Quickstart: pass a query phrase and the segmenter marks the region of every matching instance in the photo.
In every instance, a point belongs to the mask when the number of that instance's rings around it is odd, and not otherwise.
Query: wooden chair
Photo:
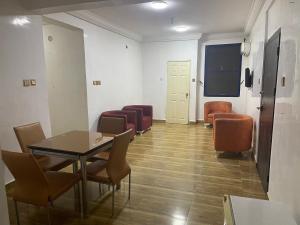
[[[59,172],[53,171],[44,172],[36,159],[32,154],[28,153],[19,153],[1,150],[2,158],[7,167],[14,177],[15,181],[12,193],[12,197],[14,201],[16,213],[17,220],[17,224],[20,225],[19,216],[17,202],[21,202],[35,205],[37,206],[46,207],[48,212],[48,223],[51,224],[50,211],[50,206],[52,206],[54,200],[70,189],[74,185],[80,181],[80,177],[78,173],[74,174],[70,173]]]
[[[125,132],[114,137],[113,144],[109,157],[108,161],[99,160],[92,163],[87,166],[87,176],[88,180],[99,183],[107,184],[112,186],[112,217],[114,214],[114,208],[115,186],[119,184],[122,179],[129,175],[129,190],[128,199],[130,199],[131,179],[131,169],[126,159],[127,150],[130,142],[131,130]]]
[[[98,127],[98,132],[105,134],[117,135],[122,133],[127,130],[125,129],[124,128],[124,120],[123,118],[111,117],[102,116],[99,118]],[[110,149],[106,150],[108,151],[104,151],[99,153],[94,157],[90,160],[96,161],[95,160],[99,159],[103,160],[107,160],[109,159]]]
[[[14,131],[18,140],[19,144],[21,148],[24,153],[31,153],[31,151],[27,146],[38,142],[46,138],[45,137],[45,136],[41,126],[39,122],[38,122],[36,123],[35,123],[14,127]],[[48,171],[48,170],[53,171],[57,171],[73,163],[75,164],[75,161],[74,161],[52,156],[35,156],[43,170]]]

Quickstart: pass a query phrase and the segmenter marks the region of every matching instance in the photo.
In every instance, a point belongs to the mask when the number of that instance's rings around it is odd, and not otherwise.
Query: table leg
[[[86,215],[87,211],[87,203],[86,186],[87,181],[86,166],[86,157],[80,157],[81,168],[82,178],[82,191],[81,198],[82,196],[81,211],[81,216],[83,219]]]
[[[78,183],[74,185],[74,203],[75,211],[79,211],[80,209],[80,192],[79,183]],[[73,174],[76,174],[78,171],[78,164],[76,160],[73,164]]]

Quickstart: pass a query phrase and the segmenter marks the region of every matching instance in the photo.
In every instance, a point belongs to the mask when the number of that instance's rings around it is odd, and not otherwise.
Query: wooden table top
[[[104,146],[112,143],[114,135],[110,134],[105,134],[96,132],[82,131],[71,131],[66,133],[46,139],[34,144],[27,146],[31,149],[41,150],[49,152],[58,152],[70,154],[80,155],[84,155],[89,153],[94,150]]]

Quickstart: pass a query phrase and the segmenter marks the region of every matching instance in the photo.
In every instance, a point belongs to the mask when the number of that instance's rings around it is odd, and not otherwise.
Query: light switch
[[[30,86],[31,84],[30,85],[30,80],[23,80],[23,86],[26,87]]]
[[[93,85],[97,86],[101,85],[101,81],[99,80],[95,80],[94,82],[93,80]]]

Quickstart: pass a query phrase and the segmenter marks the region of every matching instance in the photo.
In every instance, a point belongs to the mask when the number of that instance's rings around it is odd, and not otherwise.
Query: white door
[[[168,78],[167,85],[167,106],[166,121],[169,123],[188,124],[189,104],[189,96],[190,96],[189,92],[190,84],[189,80],[190,74],[190,61],[175,61],[173,62],[168,62],[168,69],[167,74]]]

